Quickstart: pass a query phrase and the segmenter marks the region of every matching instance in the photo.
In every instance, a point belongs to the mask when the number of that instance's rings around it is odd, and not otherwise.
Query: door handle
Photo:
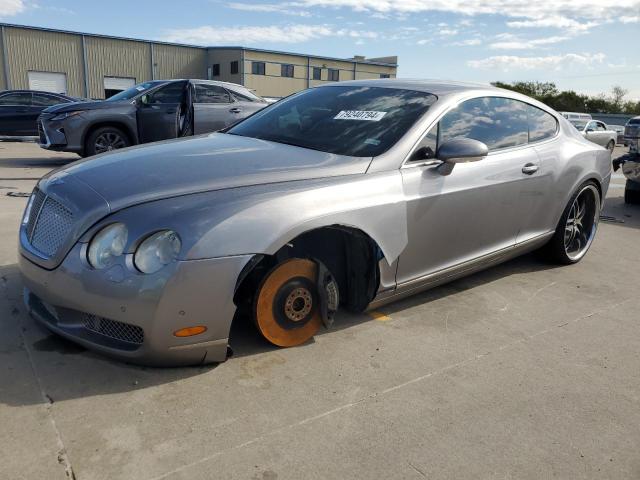
[[[522,173],[529,175],[530,175],[538,171],[539,167],[539,166],[532,163],[528,163],[524,165],[522,169]]]
[[[229,112],[234,113],[240,113],[243,111],[239,108],[234,107],[229,110]]]

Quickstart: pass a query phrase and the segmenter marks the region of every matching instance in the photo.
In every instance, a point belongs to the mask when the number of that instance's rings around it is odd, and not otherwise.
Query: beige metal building
[[[303,89],[326,82],[370,78],[395,78],[397,71],[397,57],[367,58],[358,56],[348,59],[343,59],[240,47],[203,47],[89,34],[14,25],[0,23],[0,89],[30,89],[51,91],[81,97],[101,99],[141,82],[156,79],[183,78],[206,78],[243,84],[263,96],[282,97]]]

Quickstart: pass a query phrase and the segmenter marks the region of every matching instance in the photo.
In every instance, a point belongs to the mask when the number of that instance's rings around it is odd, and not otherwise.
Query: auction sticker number
[[[371,111],[340,111],[333,119],[349,120],[370,121],[379,121],[385,116],[387,112]]]

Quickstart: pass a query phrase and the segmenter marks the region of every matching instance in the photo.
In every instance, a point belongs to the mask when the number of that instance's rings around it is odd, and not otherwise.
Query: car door
[[[603,139],[602,129],[599,130],[598,121],[589,121],[585,128],[585,138],[592,142],[602,146],[603,146],[604,137]]]
[[[602,122],[596,120],[596,127],[597,143],[602,146],[606,147],[611,139],[612,136],[607,126]]]
[[[37,136],[37,128],[34,117],[34,109],[32,103],[32,92],[10,92],[0,96],[0,136]],[[36,119],[38,114],[35,114]]]
[[[136,116],[138,132],[140,143],[153,142],[173,138],[177,138],[183,122],[187,120],[188,110],[185,106],[187,81],[179,81],[170,83],[142,96],[138,104]]]
[[[539,188],[534,185],[540,164],[537,153],[528,144],[528,124],[526,104],[508,99],[496,97],[482,97],[465,101],[445,114],[423,139],[414,151],[428,152],[425,159],[422,154],[407,161],[401,170],[408,217],[408,243],[398,262],[397,283],[401,284],[513,246],[523,223],[521,218],[531,206],[532,198],[539,193]],[[489,148],[489,155],[480,161],[450,165],[441,163],[437,158],[437,148],[448,140],[457,137],[470,138],[484,142]]]
[[[194,130],[195,134],[207,133],[217,131],[235,123],[235,119],[242,113],[242,107],[236,104],[228,90],[221,86],[207,83],[195,83],[194,122]]]
[[[240,111],[235,120],[236,122],[247,117],[269,105],[263,99],[254,95],[248,91],[231,90],[231,95]]]

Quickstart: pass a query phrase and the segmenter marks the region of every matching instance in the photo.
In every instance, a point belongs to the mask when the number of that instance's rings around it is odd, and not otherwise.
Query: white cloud
[[[612,2],[600,0],[540,0],[536,1],[524,0],[432,0],[428,2],[421,0],[297,0],[297,4],[308,7],[342,7],[360,11],[387,13],[412,13],[432,11],[448,12],[468,15],[487,14],[494,14],[507,16],[511,18],[542,19],[548,19],[560,16],[570,18],[585,18],[592,19],[615,18],[623,11],[638,11],[640,7],[640,0],[619,0],[612,4]]]
[[[192,28],[175,29],[169,30],[163,39],[167,41],[203,45],[230,44],[234,43],[243,44],[276,43],[297,43],[330,36],[342,36],[354,38],[363,38],[372,39],[378,36],[377,32],[342,29],[336,30],[328,25],[309,25],[298,24],[286,26],[256,26],[222,27],[203,26]]]
[[[618,20],[622,23],[628,24],[626,23],[640,23],[640,16],[621,16]]]
[[[26,9],[26,5],[24,0],[0,0],[0,18],[12,16],[21,13]]]
[[[552,36],[536,39],[519,39],[507,41],[494,42],[489,45],[490,49],[515,50],[535,49],[545,45],[547,45],[558,43],[570,39],[566,36]]]
[[[295,4],[288,3],[274,4],[261,4],[239,3],[234,2],[228,4],[228,7],[236,10],[267,13],[276,13],[304,17],[310,17],[311,15],[308,11],[297,9]]]
[[[606,57],[603,53],[592,54],[588,53],[579,54],[573,53],[568,54],[533,57],[509,56],[494,56],[479,60],[472,60],[467,62],[467,65],[473,68],[492,70],[500,70],[504,71],[517,70],[560,70],[575,66],[591,67],[595,65],[599,65],[603,63]]]
[[[586,32],[592,28],[599,25],[600,23],[596,21],[581,22],[573,19],[562,16],[557,16],[553,17],[544,17],[530,20],[508,21],[507,26],[511,28],[557,28],[562,29],[573,35]]]
[[[474,39],[469,39],[452,43],[451,45],[454,46],[476,46],[481,44],[482,43],[480,39],[476,38]]]
[[[452,36],[457,34],[458,32],[458,30],[457,29],[445,28],[441,28],[438,32],[440,35],[445,36]]]

